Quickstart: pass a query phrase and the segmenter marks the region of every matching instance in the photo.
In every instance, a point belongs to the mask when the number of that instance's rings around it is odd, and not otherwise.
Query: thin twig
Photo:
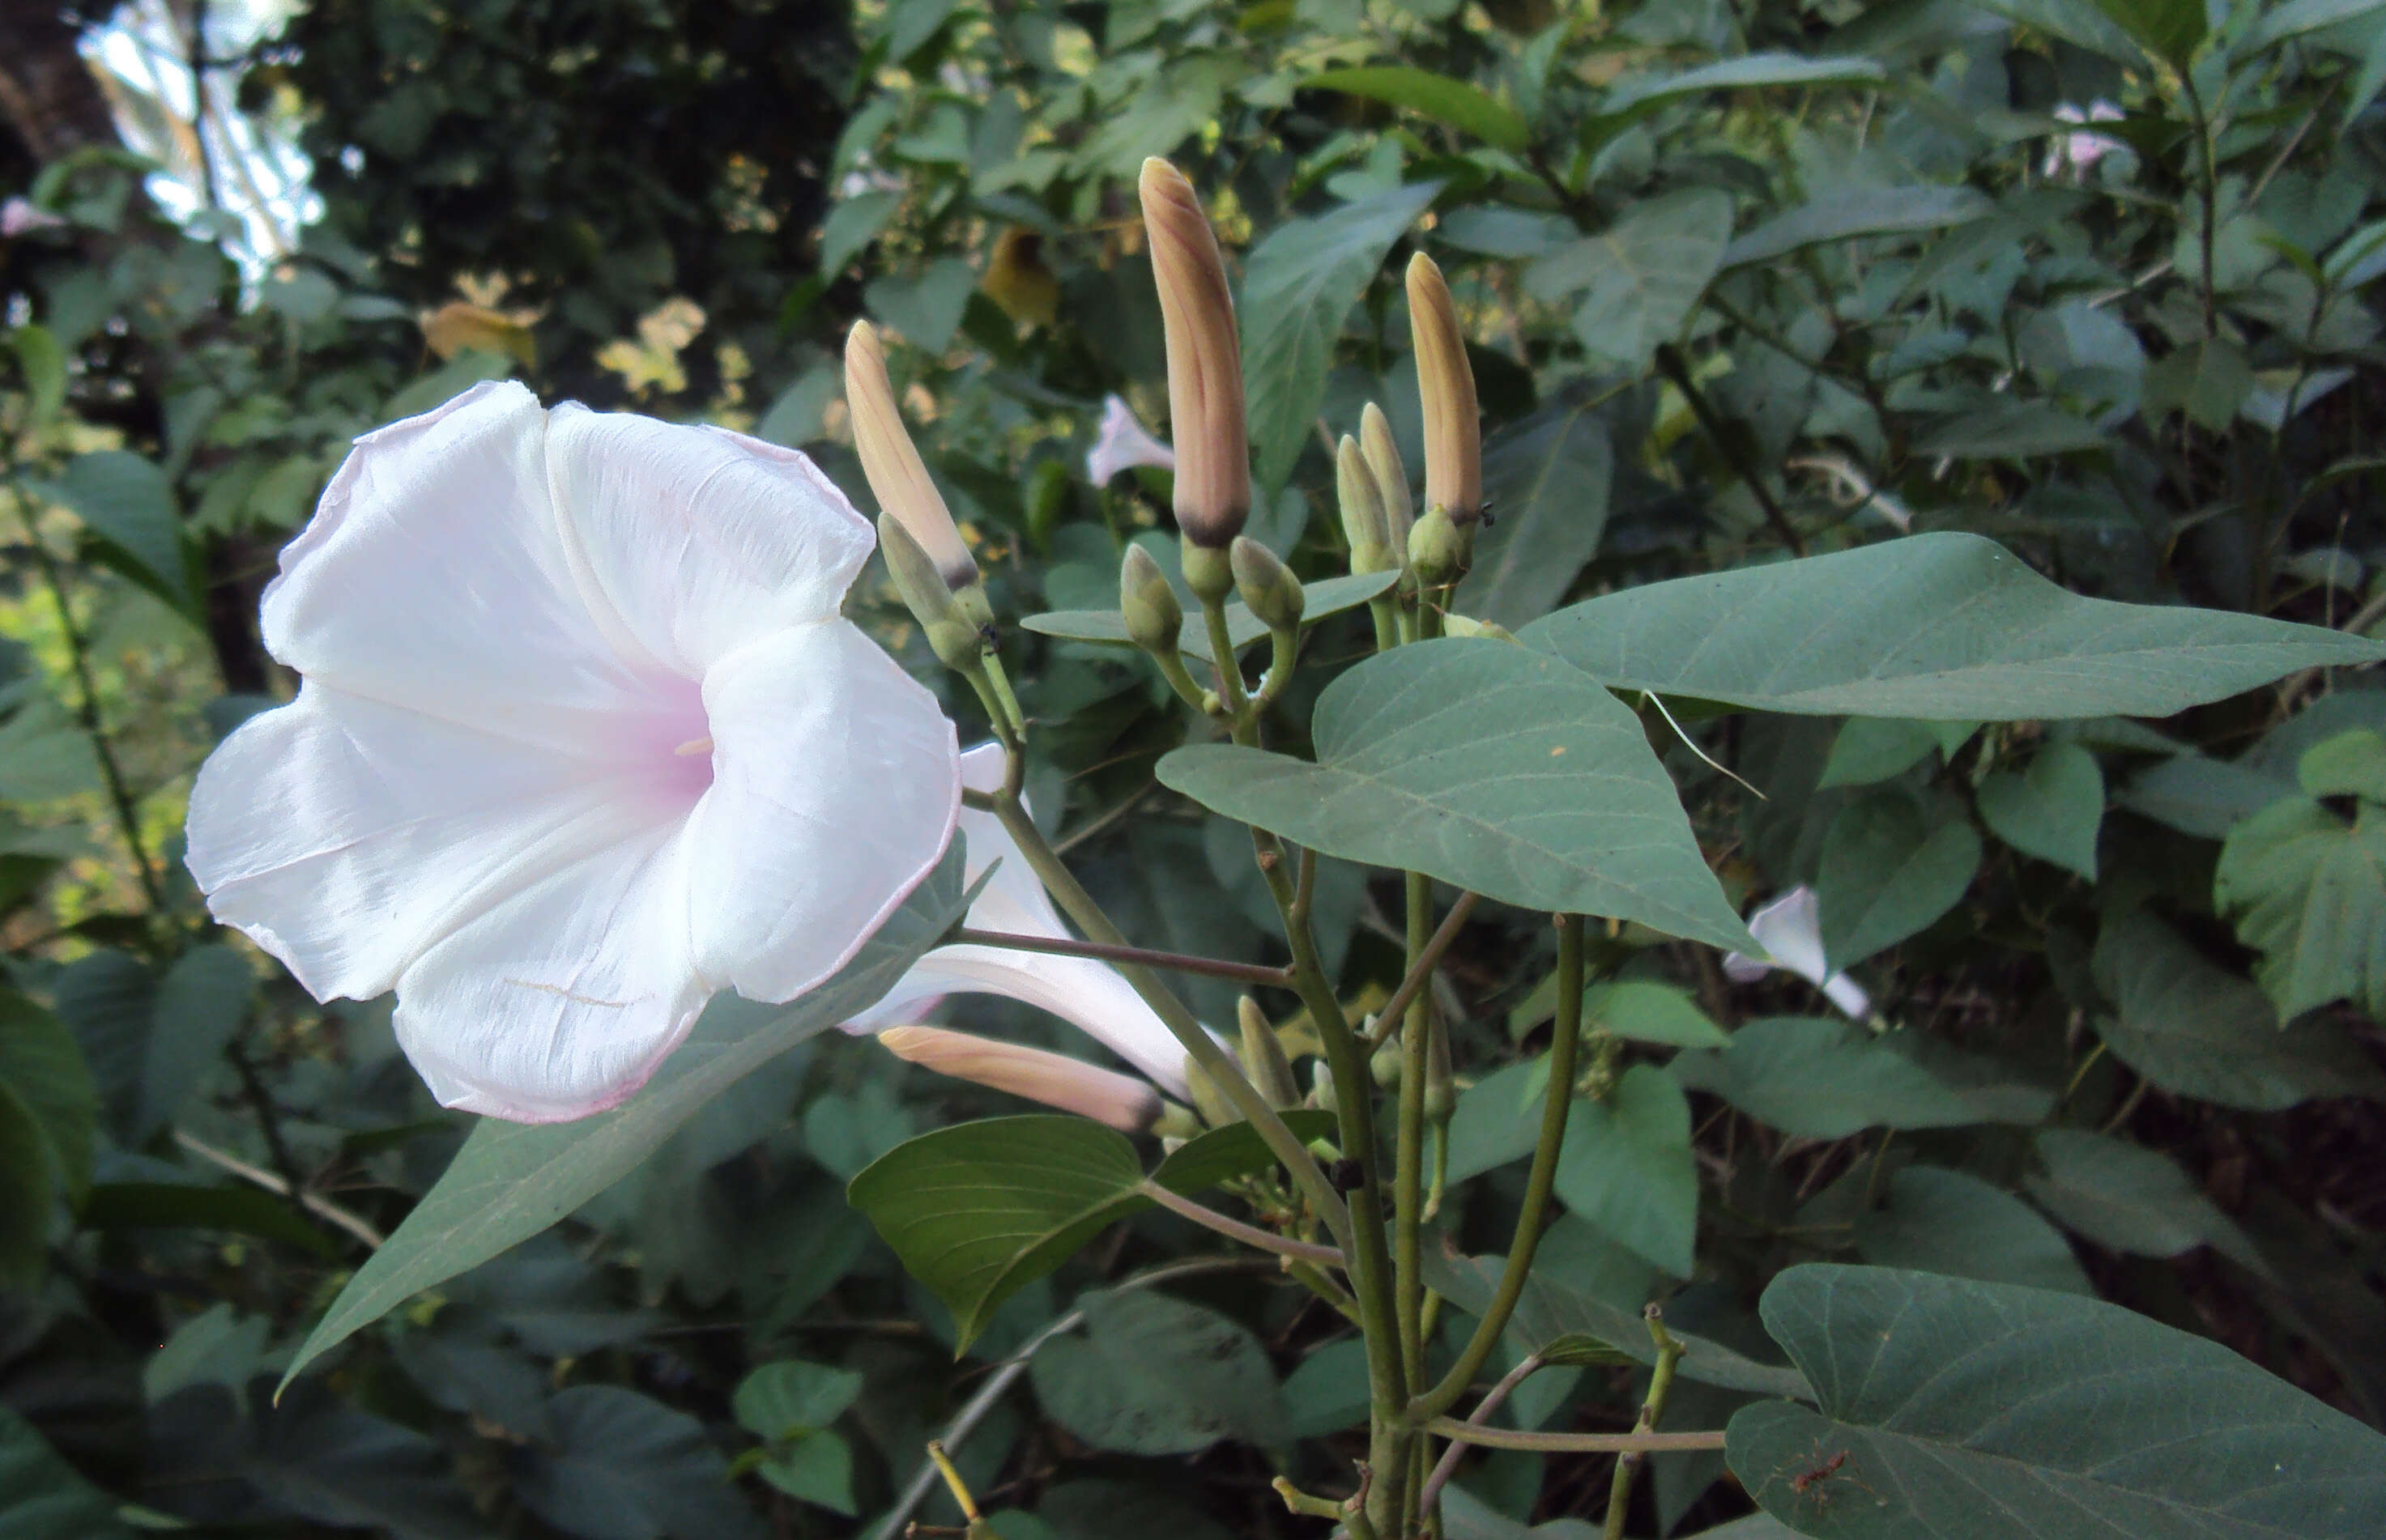
[[[1378,1047],[1395,1032],[1401,1018],[1466,921],[1480,896],[1469,891],[1461,895],[1432,936],[1426,942],[1417,960],[1377,1016],[1376,1031],[1363,1040],[1370,1052]]]
[[[1136,1191],[1161,1207],[1203,1227],[1262,1250],[1301,1261],[1339,1268],[1347,1267],[1344,1254],[1337,1248],[1287,1238],[1222,1214],[1147,1179]]]
[[[1524,1380],[1545,1366],[1546,1360],[1538,1353],[1529,1354],[1506,1373],[1484,1396],[1465,1421],[1471,1426],[1480,1426]],[[1466,1448],[1466,1443],[1452,1439],[1419,1491],[1419,1512],[1430,1512],[1441,1490],[1454,1471]]]
[[[1571,1434],[1526,1432],[1481,1427],[1443,1416],[1423,1423],[1423,1432],[1488,1447],[1556,1453],[1609,1453],[1617,1454],[1714,1450],[1725,1447],[1726,1435],[1723,1430],[1674,1433]]]
[[[1291,982],[1289,970],[1105,943],[976,930],[964,927],[954,933],[954,943],[1124,963],[1213,977],[1270,987],[1287,987]]]
[[[257,1168],[179,1129],[174,1131],[175,1144],[203,1159],[269,1192],[284,1196],[293,1196],[288,1182],[274,1172]],[[370,1248],[378,1249],[387,1238],[364,1218],[312,1192],[299,1191],[295,1200],[310,1212],[345,1232]]]

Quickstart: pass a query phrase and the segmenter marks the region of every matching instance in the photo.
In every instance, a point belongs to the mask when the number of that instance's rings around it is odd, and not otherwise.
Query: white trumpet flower
[[[1150,433],[1122,397],[1112,394],[1106,397],[1095,444],[1086,454],[1086,475],[1096,487],[1106,486],[1116,474],[1141,465],[1174,470],[1175,463],[1174,450]]]
[[[1815,983],[1838,1008],[1859,1022],[1868,1020],[1872,1005],[1866,992],[1844,973],[1828,970],[1820,927],[1818,897],[1811,888],[1801,883],[1758,909],[1748,920],[1749,932],[1766,948],[1767,958],[1752,958],[1737,952],[1727,955],[1723,964],[1725,974],[1735,983],[1752,983],[1776,969],[1786,970]]]
[[[430,412],[360,438],[264,595],[261,624],[268,651],[302,676],[297,700],[245,722],[207,760],[192,792],[187,862],[217,917],[278,957],[318,999],[396,993],[396,1031],[406,1052],[444,1105],[528,1122],[578,1118],[615,1105],[637,1090],[719,989],[770,1002],[798,996],[839,970],[942,858],[959,815],[960,763],[953,729],[931,696],[838,612],[873,543],[871,527],[803,456],[725,431],[540,404],[518,383],[484,383]]]

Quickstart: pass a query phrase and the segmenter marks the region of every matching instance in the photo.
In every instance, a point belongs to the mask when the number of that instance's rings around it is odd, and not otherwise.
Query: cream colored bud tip
[[[933,482],[903,421],[885,367],[883,346],[873,326],[859,319],[848,333],[844,360],[847,395],[857,451],[873,495],[933,562],[937,574],[956,592],[979,584],[977,567]]]
[[[1161,1116],[1164,1104],[1158,1093],[1144,1081],[1056,1053],[935,1027],[911,1025],[887,1028],[878,1034],[878,1042],[896,1056],[942,1074],[1012,1094],[1132,1133],[1149,1128]]]

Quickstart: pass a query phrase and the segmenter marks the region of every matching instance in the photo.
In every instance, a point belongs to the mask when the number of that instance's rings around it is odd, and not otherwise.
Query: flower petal
[[[848,586],[874,546],[873,532],[834,484],[799,453],[713,427],[672,425],[631,414],[599,414],[569,403],[551,414],[546,458],[555,504],[563,512],[584,582],[611,607],[609,620],[661,666],[692,679],[737,647],[783,627],[835,618]]]
[[[848,1023],[849,1030],[866,1031],[905,1022],[950,993],[988,993],[1014,998],[1059,1015],[1100,1042],[1176,1098],[1188,1096],[1184,1048],[1116,969],[1099,961],[974,945],[955,945],[936,949],[907,973],[883,1001]],[[1000,863],[969,911],[968,923],[976,929],[1061,939],[1072,937],[1019,848],[994,815],[964,808],[959,820],[967,843],[966,879],[974,883],[991,864]],[[1000,787],[1005,764],[999,744],[977,745],[961,757],[962,783],[973,791],[991,792]]]
[[[191,793],[186,862],[216,915],[283,960],[316,998],[369,997],[387,990],[417,955],[452,929],[587,853],[633,835],[654,819],[633,784],[585,761],[308,682],[295,703],[249,719],[206,760]]]
[[[1764,946],[1773,962],[1819,986],[1827,975],[1827,967],[1820,928],[1818,897],[1812,888],[1801,883],[1758,909],[1748,920],[1749,932]]]
[[[933,696],[849,622],[838,619],[777,632],[728,656],[707,674],[703,691],[714,747],[714,782],[691,818],[692,930],[697,967],[713,983],[763,1002],[792,999],[841,968],[940,860],[954,830],[961,784],[954,731]]]
[[[433,946],[399,977],[394,1023],[400,1045],[444,1106],[522,1122],[557,1121],[591,1115],[627,1100],[692,1027],[710,992],[697,978],[687,949],[687,844],[676,830],[661,829],[596,852],[529,886]]]
[[[545,467],[547,414],[521,384],[487,382],[434,409],[363,436],[334,476],[308,528],[282,552],[281,571],[262,597],[262,635],[270,653],[317,684],[553,746],[584,746],[612,715],[634,706],[647,688],[608,642],[574,581],[551,506]]]

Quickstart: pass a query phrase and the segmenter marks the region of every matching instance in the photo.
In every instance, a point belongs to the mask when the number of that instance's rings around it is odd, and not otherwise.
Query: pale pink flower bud
[[[882,345],[868,321],[857,321],[850,331],[845,353],[845,373],[848,408],[858,452],[870,487],[885,511],[893,516],[931,560],[948,587],[957,594],[978,585],[981,579],[976,566],[904,424],[885,368]]]
[[[944,1075],[998,1090],[1099,1121],[1126,1133],[1145,1131],[1158,1120],[1165,1105],[1156,1090],[1141,1080],[1049,1051],[931,1026],[903,1025],[882,1030],[877,1040],[898,1057]]]
[[[1176,462],[1174,509],[1182,532],[1198,545],[1223,549],[1241,532],[1250,503],[1250,484],[1243,383],[1235,313],[1223,259],[1214,233],[1188,181],[1164,159],[1150,157],[1144,161],[1138,189],[1165,332],[1173,439]]]
[[[1462,527],[1472,525],[1482,510],[1482,492],[1479,411],[1476,387],[1453,302],[1438,267],[1425,255],[1418,252],[1408,265],[1406,285],[1423,411],[1426,463],[1425,508],[1441,507]]]

